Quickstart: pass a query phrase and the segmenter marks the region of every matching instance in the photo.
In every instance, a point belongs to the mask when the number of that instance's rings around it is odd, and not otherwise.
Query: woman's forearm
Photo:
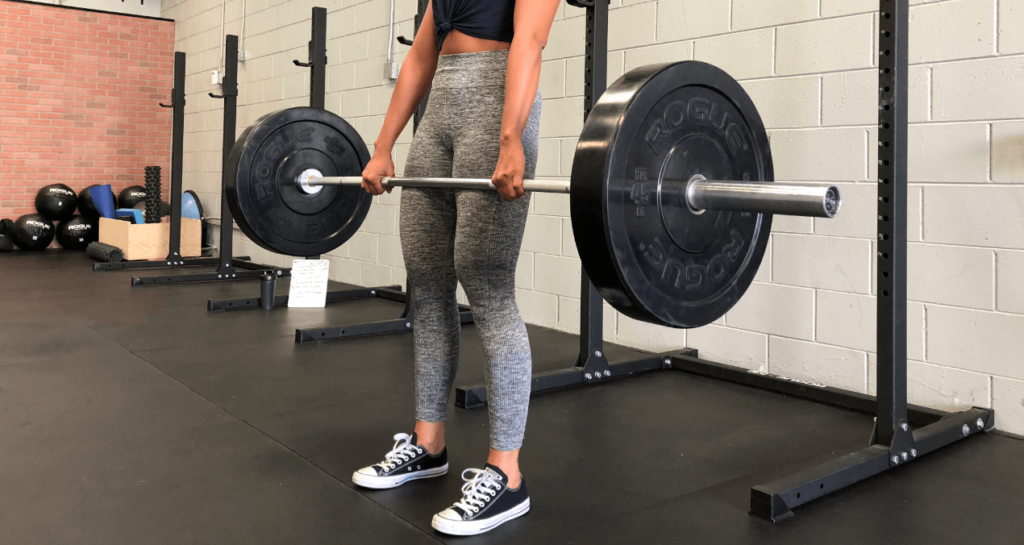
[[[521,141],[522,135],[531,112],[538,87],[544,43],[525,35],[522,39],[514,38],[510,48],[506,71],[505,100],[500,138],[503,144]]]

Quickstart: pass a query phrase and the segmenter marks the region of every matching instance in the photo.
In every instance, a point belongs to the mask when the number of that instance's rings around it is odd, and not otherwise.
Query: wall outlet
[[[211,72],[211,83],[214,85],[218,85],[222,83],[222,77],[218,69]]]

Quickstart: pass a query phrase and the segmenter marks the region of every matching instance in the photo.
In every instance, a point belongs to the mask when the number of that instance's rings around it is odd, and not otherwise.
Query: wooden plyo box
[[[99,229],[99,241],[121,249],[126,260],[162,260],[168,256],[170,239],[170,223],[134,224],[125,221],[106,218],[100,218]],[[180,249],[182,257],[197,257],[201,255],[201,238],[202,224],[201,220],[182,218]]]

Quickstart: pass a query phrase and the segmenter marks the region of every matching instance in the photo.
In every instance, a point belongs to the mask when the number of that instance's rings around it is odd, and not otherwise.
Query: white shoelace
[[[462,478],[467,483],[462,486],[463,498],[459,501],[453,505],[460,508],[467,513],[477,513],[490,499],[494,497],[501,488],[501,477],[491,471],[470,468],[463,471]],[[471,475],[467,479],[467,472]]]
[[[412,459],[417,455],[422,454],[422,448],[416,446],[411,443],[412,437],[404,433],[398,433],[392,438],[396,441],[392,450],[385,455],[385,459],[378,465],[388,471]]]

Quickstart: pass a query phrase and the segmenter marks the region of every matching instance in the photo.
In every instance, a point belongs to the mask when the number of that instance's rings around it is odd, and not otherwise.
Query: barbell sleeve
[[[698,213],[703,210],[748,212],[813,217],[834,218],[841,208],[841,194],[837,186],[824,184],[781,184],[770,182],[745,182],[710,180],[697,175],[685,184],[686,203]],[[490,179],[384,177],[381,184],[390,187],[456,188],[462,189],[496,190]],[[524,180],[524,189],[529,192],[561,193],[566,194],[570,192],[570,178],[547,178],[543,179]],[[342,176],[338,177],[309,177],[308,186],[342,185],[359,186],[362,182],[361,176]]]

